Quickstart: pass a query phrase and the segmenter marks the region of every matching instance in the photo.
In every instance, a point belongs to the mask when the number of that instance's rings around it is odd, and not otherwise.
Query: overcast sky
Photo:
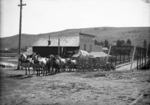
[[[23,0],[23,2],[27,4],[27,5],[23,7],[23,15],[22,22],[23,20],[22,28],[22,32],[25,33],[33,34],[51,32],[56,31],[73,28],[99,27],[107,26],[114,27],[133,27],[146,26],[150,26],[150,0]],[[19,4],[20,0],[1,0],[1,34],[0,32],[1,37],[10,36],[17,34],[18,34],[19,30],[19,8],[17,5]]]

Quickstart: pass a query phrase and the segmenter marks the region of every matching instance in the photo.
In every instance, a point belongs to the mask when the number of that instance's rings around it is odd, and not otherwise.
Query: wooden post
[[[128,53],[128,60],[130,63],[130,53]]]
[[[125,64],[125,54],[123,54],[123,61]]]
[[[136,50],[136,45],[133,50],[131,62],[130,70],[132,70],[133,60],[134,62],[134,57]]]
[[[115,53],[115,65],[117,65],[117,55]]]
[[[138,63],[139,59],[139,48],[137,48],[137,69],[138,71],[139,61]]]
[[[119,63],[121,64],[121,53],[120,56],[120,61],[119,59],[120,62]]]
[[[112,47],[110,44],[108,54],[106,60],[107,63],[108,61],[111,50],[111,46]]]
[[[141,68],[141,62],[142,64],[141,60],[142,56],[141,55],[142,55],[142,51],[140,47],[140,56],[139,55],[140,63],[139,68]]]
[[[58,54],[60,57],[60,38],[58,38]]]
[[[143,67],[143,47],[141,50],[141,67]]]
[[[145,48],[145,64],[147,70],[147,48]]]
[[[142,68],[143,66],[143,59],[144,61],[143,56],[143,47],[142,50]]]

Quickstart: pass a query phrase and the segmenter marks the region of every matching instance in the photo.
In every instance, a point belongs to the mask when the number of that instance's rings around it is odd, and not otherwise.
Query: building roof
[[[81,33],[70,32],[69,34],[68,34],[66,34],[62,33],[61,35],[61,33],[57,35],[50,35],[50,39],[51,43],[49,46],[60,46],[58,45],[63,46],[75,46],[73,47],[78,46],[79,46],[80,41],[79,43],[80,34],[81,35],[87,36],[92,38],[96,36],[90,34],[84,33],[79,32]],[[41,38],[34,43],[33,46],[48,46],[48,43],[49,37],[44,37],[46,38]],[[59,40],[60,38],[60,42]]]
[[[34,46],[67,46],[65,47],[70,46],[75,46],[73,47],[78,46],[79,46],[79,36],[72,36],[66,35],[68,36],[61,36],[57,37],[57,36],[50,37],[51,44],[49,45],[48,44],[48,40],[50,39],[46,38],[41,38],[32,45]]]
[[[83,36],[93,37],[94,39],[95,35],[85,33],[81,32],[80,31],[79,35],[85,35]]]

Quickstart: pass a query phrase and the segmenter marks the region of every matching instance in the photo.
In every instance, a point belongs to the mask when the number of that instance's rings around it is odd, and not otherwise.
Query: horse
[[[57,56],[51,55],[49,55],[48,58],[47,65],[46,65],[49,71],[52,71],[52,73],[57,73],[63,71],[65,71],[67,62],[66,63],[66,59],[59,57],[61,56],[55,55]]]
[[[54,55],[50,55],[46,58],[48,58],[46,65],[47,70],[48,68],[48,73],[51,73],[49,72],[54,73],[54,66],[55,56]]]
[[[66,69],[67,64],[67,60],[66,59],[61,57],[57,55],[55,58],[56,58],[56,63],[59,64],[57,65],[61,67],[59,68],[61,71],[65,71]]]
[[[67,63],[68,71],[75,71],[76,68],[77,70],[77,60],[69,58],[65,59],[67,60]]]
[[[29,76],[30,74],[30,69],[32,66],[32,58],[29,58],[31,57],[23,53],[21,55],[20,53],[18,60],[19,58],[18,62],[19,60],[19,66],[18,64],[19,68],[23,69],[24,67],[25,71],[25,75],[27,75],[29,71]]]
[[[38,75],[39,77],[42,72],[43,76],[46,75],[47,75],[48,71],[48,69],[46,67],[48,59],[49,58],[41,57],[41,56],[37,54],[33,54],[32,57],[33,61],[33,65],[34,73],[36,70],[37,74],[37,77]],[[41,73],[40,73],[40,72],[41,72]]]

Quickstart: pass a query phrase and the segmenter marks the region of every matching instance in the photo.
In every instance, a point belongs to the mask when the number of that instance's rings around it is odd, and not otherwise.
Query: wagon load
[[[92,52],[88,54],[94,58],[101,58],[110,57],[112,55],[109,55],[104,52]]]
[[[89,59],[87,58],[91,57],[89,53],[88,52],[83,50],[79,50],[78,53],[73,55],[72,57],[75,58],[80,58],[83,59],[81,58],[85,59]]]

